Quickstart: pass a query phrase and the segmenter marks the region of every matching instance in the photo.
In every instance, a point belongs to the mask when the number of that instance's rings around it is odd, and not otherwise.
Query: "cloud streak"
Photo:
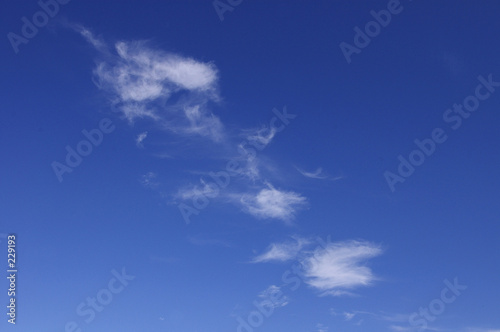
[[[302,264],[304,282],[319,292],[320,296],[330,295],[332,296],[353,295],[352,290],[359,287],[370,286],[376,279],[371,270],[365,263],[369,260],[382,254],[382,250],[380,246],[371,242],[361,241],[348,241],[332,243],[330,242],[323,246],[319,247],[312,251],[306,249],[313,242],[303,238],[295,238],[295,242],[272,243],[264,253],[255,257],[252,261],[256,263],[269,262],[281,262],[296,259]]]
[[[270,305],[274,308],[284,307],[285,306],[289,304],[289,298],[283,294],[280,298],[280,296],[282,293],[280,286],[272,285],[265,290],[261,292],[258,296],[259,298],[263,299],[263,303],[265,302],[268,306]]]
[[[295,166],[296,170],[300,173],[305,177],[313,179],[329,180],[336,181],[334,180],[339,180],[343,178],[343,176],[341,176],[333,177],[327,174],[323,171],[322,167],[318,167],[314,172],[308,172],[303,170],[298,167]]]
[[[254,263],[271,262],[275,261],[282,262],[288,261],[296,258],[301,249],[312,242],[307,239],[299,238],[294,238],[294,242],[276,243],[271,244],[266,252],[254,258],[252,261]]]
[[[371,285],[375,278],[370,268],[362,264],[369,259],[380,255],[383,252],[379,246],[368,242],[353,241],[342,242],[329,244],[326,248],[317,248],[312,255],[301,262],[305,268],[306,283],[320,291],[322,295],[332,295],[336,296],[350,294],[349,290],[358,287]]]
[[[157,183],[157,179],[158,175],[156,173],[152,172],[148,172],[145,174],[141,175],[140,179],[140,183],[145,187],[151,189],[155,188],[160,185],[158,181]]]
[[[136,146],[142,148],[144,147],[142,143],[147,136],[148,134],[148,132],[146,131],[140,134],[136,137]]]
[[[262,189],[256,194],[245,194],[241,197],[240,201],[246,212],[260,219],[265,219],[272,218],[279,219],[289,224],[299,209],[304,207],[307,201],[306,198],[299,194],[292,191],[283,191],[276,189],[268,183],[266,188]]]
[[[154,48],[145,41],[119,41],[111,45],[96,37],[88,29],[81,27],[75,27],[77,31],[100,53],[94,72],[94,81],[99,88],[107,93],[112,104],[131,124],[140,119],[147,119],[176,134],[186,136],[197,135],[208,138],[218,142],[222,140],[223,134],[223,126],[220,120],[208,108],[208,102],[218,102],[218,73],[214,64],[198,61],[194,59],[162,51]]]

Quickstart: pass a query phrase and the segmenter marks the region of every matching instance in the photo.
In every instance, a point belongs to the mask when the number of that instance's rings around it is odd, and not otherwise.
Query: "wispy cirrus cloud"
[[[202,178],[200,178],[200,185],[191,185],[180,188],[174,196],[175,198],[183,200],[194,200],[200,197],[215,198],[219,196],[220,189],[215,183],[211,182],[207,182]]]
[[[329,329],[329,327],[323,324],[319,323],[316,326],[317,331],[315,332],[327,332]]]
[[[356,241],[330,242],[311,251],[306,249],[313,242],[305,238],[295,237],[295,242],[288,241],[280,243],[272,243],[265,252],[253,258],[252,262],[258,263],[267,262],[281,262],[296,259],[302,264],[304,282],[319,292],[320,296],[331,295],[331,296],[354,295],[352,292],[355,288],[366,286],[370,286],[376,279],[370,268],[366,266],[366,261],[382,254],[382,250],[379,245],[365,241]],[[345,318],[354,317],[357,313],[346,314]]]
[[[323,171],[321,167],[317,168],[316,171],[312,172],[308,172],[301,169],[297,167],[295,167],[299,173],[306,177],[316,179],[327,179],[328,177],[328,175],[323,174]]]
[[[259,150],[263,150],[267,145],[271,143],[277,131],[274,127],[266,126],[262,126],[258,128],[248,129],[242,131],[242,135],[255,147]]]
[[[147,119],[153,121],[160,127],[179,135],[197,135],[210,138],[214,141],[221,141],[224,135],[222,121],[208,109],[208,103],[218,101],[218,73],[214,64],[198,61],[194,59],[163,51],[155,48],[145,41],[119,41],[112,44],[108,44],[100,38],[94,36],[90,30],[80,26],[74,27],[100,54],[94,70],[94,81],[99,88],[107,93],[109,99],[115,108],[131,123],[139,119]]]
[[[246,212],[258,218],[265,219],[272,218],[279,219],[289,224],[299,209],[305,206],[307,201],[305,197],[295,192],[278,190],[268,183],[267,182],[267,187],[254,194],[244,194],[240,199],[241,204]]]
[[[159,183],[157,180],[158,175],[156,173],[152,172],[148,172],[145,174],[141,175],[140,180],[140,182],[144,187],[152,189],[157,187],[158,185],[159,187]]]
[[[241,136],[245,138],[244,142],[238,144],[238,150],[242,155],[239,159],[242,164],[240,175],[245,177],[254,182],[262,177],[261,176],[262,160],[258,157],[256,153],[249,153],[247,149],[249,148],[255,151],[262,151],[271,143],[276,133],[276,129],[268,126],[261,126],[263,127],[242,130]]]
[[[273,308],[283,307],[289,304],[289,297],[285,295],[282,295],[281,287],[275,285],[271,285],[257,296],[267,302],[267,305],[272,305]]]
[[[306,205],[306,198],[297,192],[277,189],[264,182],[265,173],[271,171],[265,157],[256,155],[272,142],[277,132],[283,130],[296,115],[288,113],[285,106],[281,112],[273,108],[273,116],[267,125],[248,129],[239,129],[236,136],[226,133],[221,120],[211,110],[211,106],[220,101],[218,85],[219,77],[218,70],[213,63],[200,61],[159,49],[147,41],[131,41],[123,40],[110,43],[83,26],[72,25],[73,29],[77,31],[98,53],[93,71],[94,82],[99,89],[103,91],[114,109],[131,124],[147,125],[148,131],[143,130],[135,138],[136,147],[144,148],[144,142],[150,131],[159,129],[183,137],[202,137],[222,144],[214,145],[212,157],[225,159],[231,158],[233,162],[238,164],[238,170],[233,176],[240,186],[234,191],[219,195],[223,188],[218,187],[208,180],[200,179],[198,183],[182,186],[172,197],[179,201],[199,202],[191,211],[205,207],[211,199],[218,198],[238,205],[243,211],[261,219],[278,219],[290,224],[299,209]],[[146,174],[141,181],[146,187],[152,187],[152,177]],[[172,153],[163,151],[153,156],[171,158]],[[229,143],[233,142],[238,138],[238,144],[233,145],[236,151],[228,152]],[[158,146],[157,142],[152,142],[151,146]],[[242,143],[237,136],[245,138]],[[260,187],[259,191],[255,192],[255,187]]]
[[[382,252],[380,246],[369,242],[355,241],[346,241],[348,242],[331,243],[325,248],[317,248],[312,255],[302,261],[305,268],[306,283],[321,292],[321,295],[331,295],[335,296],[351,294],[349,290],[362,286],[367,286],[371,285],[375,278],[370,268],[363,264],[369,259],[379,256]]]
[[[143,148],[144,147],[142,143],[146,137],[147,137],[148,133],[146,130],[145,132],[143,132],[136,137],[136,146]]]
[[[198,135],[212,138],[215,141],[221,141],[223,137],[223,127],[222,123],[219,118],[214,115],[205,108],[205,104],[200,104],[192,106],[185,105],[183,108],[184,113],[189,122],[189,126],[182,130],[189,134],[196,134]]]
[[[324,172],[322,167],[318,167],[315,171],[311,172],[304,171],[304,170],[296,166],[295,165],[296,170],[304,176],[308,178],[326,180],[331,180],[333,181],[342,179],[345,176],[341,176],[333,177],[328,174]]]
[[[266,252],[252,259],[253,264],[254,263],[271,262],[275,261],[282,262],[288,261],[296,258],[299,252],[307,245],[311,243],[311,241],[307,239],[298,237],[294,237],[293,241],[291,241],[280,243],[274,243],[270,245]]]
[[[103,52],[107,52],[108,48],[106,44],[101,38],[95,37],[93,33],[88,29],[81,25],[79,25],[75,24],[70,26],[76,31],[90,44],[95,48],[100,51]]]
[[[303,208],[307,205],[307,199],[298,193],[291,191],[286,191],[274,188],[271,184],[265,182],[265,187],[256,191],[253,189],[245,188],[243,192],[223,192],[223,188],[219,187],[216,183],[200,178],[198,184],[191,184],[178,189],[174,197],[176,200],[199,202],[200,206],[209,199],[218,200],[219,202],[230,203],[239,207],[242,211],[251,215],[259,219],[275,219],[283,221],[286,224],[290,224],[299,210]]]

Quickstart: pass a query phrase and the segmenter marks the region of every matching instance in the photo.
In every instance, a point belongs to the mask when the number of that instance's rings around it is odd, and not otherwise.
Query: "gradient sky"
[[[500,4],[496,1],[238,1],[62,1],[2,0],[0,27],[3,32],[0,129],[1,153],[0,247],[5,259],[2,275],[6,276],[6,234],[17,234],[18,291],[16,327],[6,321],[8,281],[1,282],[2,330],[22,332],[105,331],[245,332],[260,331],[326,332],[421,331],[499,332],[498,299],[500,295],[499,191],[500,57]],[[39,26],[36,33],[30,29],[34,14]],[[51,15],[38,14],[44,5]]]

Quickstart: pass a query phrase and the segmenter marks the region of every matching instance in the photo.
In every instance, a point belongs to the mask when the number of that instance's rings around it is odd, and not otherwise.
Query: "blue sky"
[[[332,332],[337,331],[429,331],[500,332],[498,309],[500,261],[498,188],[500,101],[499,3],[492,1],[461,2],[447,1],[219,1],[13,1],[3,0],[0,23],[3,30],[0,134],[3,162],[1,167],[0,246],[7,257],[7,234],[17,234],[17,318],[14,327],[3,312],[2,331],[177,331],[181,332],[254,331]],[[0,291],[2,304],[8,303],[6,278]]]

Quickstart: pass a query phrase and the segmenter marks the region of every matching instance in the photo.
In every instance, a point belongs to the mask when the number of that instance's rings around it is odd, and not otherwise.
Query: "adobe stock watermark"
[[[275,291],[269,293],[264,300],[257,300],[253,301],[253,304],[256,309],[249,313],[246,319],[240,316],[236,318],[238,325],[235,332],[252,332],[264,323],[265,318],[270,318],[273,313],[275,308],[283,306],[282,303],[286,300],[286,296],[280,288],[287,287],[292,291],[296,291],[304,281],[304,268],[301,262],[297,261],[288,269],[282,274],[281,280],[283,283],[280,287],[276,287]],[[316,240],[319,244],[314,251],[315,256],[320,248],[327,249],[331,241],[331,237],[327,236],[326,242],[321,237],[317,237]]]
[[[410,152],[406,158],[401,155],[398,156],[399,163],[396,174],[386,170],[383,175],[391,191],[395,192],[395,185],[398,183],[404,183],[408,177],[414,174],[416,167],[420,166],[437,150],[437,145],[445,142],[449,138],[444,129],[438,127],[432,130],[431,134],[431,138],[415,139],[414,142],[417,148]],[[481,75],[477,77],[479,83],[475,88],[474,93],[464,98],[462,104],[454,104],[452,108],[445,110],[442,117],[445,123],[449,124],[452,130],[456,130],[460,128],[464,120],[470,117],[472,113],[478,110],[481,102],[486,100],[495,92],[495,88],[500,86],[500,82],[494,82],[491,74],[486,78]]]
[[[135,276],[129,275],[126,274],[125,268],[122,268],[121,274],[114,269],[111,272],[114,277],[110,279],[106,287],[101,289],[97,292],[95,297],[87,297],[85,301],[78,304],[75,311],[78,316],[82,318],[87,325],[93,322],[96,316],[96,314],[102,312],[113,300],[114,296],[120,293],[128,286],[129,282],[135,279]],[[68,321],[65,325],[65,332],[83,332],[79,324],[75,321]]]
[[[409,317],[409,322],[411,326],[416,327],[420,327],[418,331],[422,331],[427,330],[428,324],[436,320],[437,316],[441,315],[445,310],[447,306],[455,301],[457,297],[461,295],[461,291],[466,290],[468,286],[459,284],[458,278],[454,278],[453,284],[445,278],[444,283],[446,286],[441,290],[440,297],[432,300],[427,307],[420,307],[418,312],[412,313]]]
[[[192,215],[198,215],[200,211],[206,208],[209,204],[211,199],[218,197],[221,190],[227,187],[231,181],[231,177],[242,174],[242,170],[238,158],[233,158],[228,161],[224,170],[217,172],[210,172],[209,175],[213,181],[204,181],[210,189],[210,193],[199,191],[192,199],[192,206],[182,203],[178,204],[179,210],[186,224],[190,224]],[[298,115],[287,113],[287,109],[285,105],[282,112],[275,108],[271,111],[276,115],[269,121],[269,130],[276,132],[280,132],[290,124],[290,120],[295,118]],[[266,147],[255,140],[245,140],[239,144],[238,150],[242,157],[252,160],[257,156],[257,150],[261,151]],[[275,125],[278,121],[282,122],[279,126]]]
[[[98,146],[103,142],[104,134],[108,134],[114,131],[116,127],[112,123],[111,119],[105,118],[99,122],[99,127],[88,131],[84,129],[82,133],[85,138],[78,142],[75,149],[68,145],[66,147],[67,154],[65,160],[65,164],[55,161],[50,164],[60,184],[63,180],[63,175],[66,173],[71,173],[73,169],[80,165],[84,157],[89,156],[92,152],[94,147]]]
[[[232,12],[233,11],[235,7],[239,6],[243,1],[244,0],[213,0],[212,4],[221,22],[224,20],[224,13],[228,11]]]
[[[368,46],[373,38],[377,37],[381,32],[381,30],[389,25],[392,19],[393,15],[399,15],[404,9],[399,0],[389,0],[387,4],[387,9],[383,9],[377,12],[371,9],[370,14],[375,20],[370,21],[365,24],[364,31],[357,26],[354,27],[355,34],[353,40],[353,45],[346,42],[341,42],[339,46],[348,64],[352,62],[351,58],[353,54],[360,54],[362,49]]]
[[[18,53],[20,44],[26,44],[38,34],[38,29],[46,26],[50,19],[54,17],[59,13],[60,5],[64,5],[70,2],[72,0],[38,0],[38,6],[42,9],[32,14],[31,20],[24,16],[21,19],[23,25],[21,26],[20,35],[13,32],[8,32],[7,37],[13,49],[14,53]]]

